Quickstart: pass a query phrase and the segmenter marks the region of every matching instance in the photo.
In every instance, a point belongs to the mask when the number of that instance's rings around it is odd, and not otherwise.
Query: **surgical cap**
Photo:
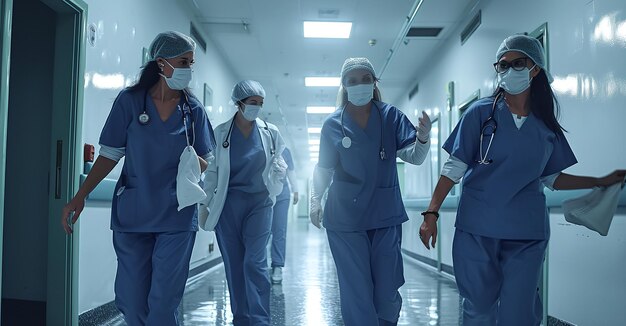
[[[266,93],[264,89],[260,83],[256,81],[252,80],[243,80],[238,83],[234,86],[232,90],[231,99],[233,103],[237,103],[237,102],[245,99],[252,96],[259,96],[265,98]]]
[[[342,67],[341,75],[341,79],[342,83],[346,74],[351,71],[357,69],[362,69],[367,71],[371,73],[374,78],[376,78],[376,75],[373,66],[367,58],[349,58],[345,60],[345,61]]]
[[[546,60],[542,45],[536,38],[525,35],[519,34],[517,35],[509,36],[501,44],[497,52],[496,61],[500,60],[504,54],[510,51],[516,51],[524,54],[532,60],[538,66],[544,70],[549,82],[553,82],[553,79],[546,67]]]
[[[186,35],[175,31],[169,31],[158,34],[150,46],[149,51],[151,61],[160,58],[168,59],[173,58],[194,50],[196,45],[193,39]]]

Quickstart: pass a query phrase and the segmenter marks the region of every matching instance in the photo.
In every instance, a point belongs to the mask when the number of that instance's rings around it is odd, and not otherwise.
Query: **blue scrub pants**
[[[290,201],[290,197],[288,196],[285,198],[278,198],[273,208],[272,228],[271,261],[271,267],[284,267],[285,263],[286,241],[287,224]]]
[[[341,309],[343,320],[346,326],[377,326],[381,324],[393,324],[397,322],[402,303],[402,299],[398,290],[404,283],[403,264],[401,253],[402,225],[365,231],[344,232],[327,230],[329,245],[336,265],[340,290]]]
[[[189,271],[189,263],[196,235],[196,231],[150,233],[129,233],[113,231],[113,243],[118,262],[115,284],[115,304],[122,313],[128,326],[159,325],[178,325],[177,310],[182,298]]]
[[[229,291],[234,326],[245,325],[270,325],[270,290],[271,286],[267,268],[267,245],[270,237],[272,203],[267,192],[253,194],[237,191],[229,191],[221,216],[216,226],[216,235],[224,263]]]
[[[497,239],[479,236],[456,229],[453,244],[453,262],[455,275],[460,294],[463,298],[463,325],[468,326],[478,325],[483,326],[495,325],[518,326],[532,326],[540,324],[542,317],[542,306],[537,289],[540,276],[542,263],[544,259],[548,240],[509,240]]]

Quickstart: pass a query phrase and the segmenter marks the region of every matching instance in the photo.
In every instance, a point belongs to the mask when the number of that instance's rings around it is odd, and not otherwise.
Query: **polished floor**
[[[317,229],[309,224],[307,219],[291,219],[289,223],[287,242],[288,247],[282,285],[273,285],[271,296],[271,325],[280,326],[336,326],[343,325],[339,303],[339,291],[334,263],[328,245],[325,232]],[[398,325],[459,325],[459,295],[454,283],[450,280],[426,269],[405,256],[405,276],[406,282],[400,291],[403,298],[403,305]],[[181,320],[183,325],[209,325],[214,326],[231,325],[232,315],[230,311],[229,296],[222,264],[192,278],[188,282],[182,304]],[[126,325],[120,318],[106,325]]]

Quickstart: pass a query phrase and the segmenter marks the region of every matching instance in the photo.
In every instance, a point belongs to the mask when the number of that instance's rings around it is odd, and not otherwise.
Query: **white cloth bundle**
[[[587,194],[579,197],[563,201],[562,205],[566,221],[575,224],[584,226],[604,236],[607,235],[614,215],[618,206],[620,194],[622,189],[622,183],[617,183],[607,187],[597,187]]]

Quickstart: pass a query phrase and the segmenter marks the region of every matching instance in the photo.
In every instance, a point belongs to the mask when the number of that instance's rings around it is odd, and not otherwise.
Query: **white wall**
[[[100,133],[107,117],[114,99],[123,86],[131,83],[138,74],[142,63],[142,47],[147,48],[154,37],[160,32],[168,30],[176,30],[189,34],[190,28],[189,15],[180,1],[158,0],[138,0],[134,1],[114,0],[103,1],[87,0],[88,8],[88,24],[94,23],[97,27],[97,39],[94,46],[87,45],[83,129],[83,142],[97,145]],[[79,290],[79,313],[84,312],[114,299],[113,288],[116,265],[116,259],[112,245],[112,233],[109,228],[110,218],[110,202],[89,202],[80,219]],[[232,86],[236,81],[234,73],[209,39],[205,38],[207,42],[207,53],[198,47],[195,54],[194,77],[191,86],[194,93],[202,100],[203,96],[203,83],[208,83],[213,91],[213,107],[209,115],[214,127],[216,122],[225,120],[226,115],[232,113],[227,108]],[[192,257],[192,268],[219,254],[217,250],[209,256],[208,247],[213,235],[201,230],[198,234]],[[122,164],[118,165],[108,178],[116,179],[119,175]],[[102,76],[108,76],[108,82],[102,82]]]
[[[529,32],[548,21],[550,68],[556,80],[553,86],[561,103],[562,113],[561,123],[569,131],[566,135],[580,163],[565,171],[569,173],[602,176],[617,168],[626,168],[626,153],[624,149],[626,110],[626,2],[618,0],[556,0],[550,1],[532,0],[526,1],[501,0],[479,2],[476,9],[482,9],[482,25],[463,46],[459,40],[460,26],[442,46],[437,55],[421,69],[416,78],[419,83],[419,93],[410,102],[407,97],[394,100],[415,122],[414,109],[438,109],[443,112],[446,103],[445,87],[449,81],[455,81],[457,105],[479,88],[482,96],[490,95],[493,90],[495,52],[503,39],[512,33]],[[565,223],[561,212],[551,214],[552,237],[549,247],[549,287],[548,314],[581,325],[626,325],[626,278],[623,273],[626,268],[626,216],[621,210],[615,218],[608,237],[601,237],[582,228]],[[443,257],[450,257],[448,240],[454,232],[452,226],[441,229],[444,242]],[[406,172],[406,182],[415,184],[425,177],[424,173],[412,173]],[[406,223],[404,234],[416,235],[419,222]],[[405,248],[422,254],[417,242],[404,241]],[[444,126],[450,122],[449,114],[444,111]],[[442,131],[444,140],[449,133],[449,129],[444,127]],[[474,15],[467,13],[467,21]]]

